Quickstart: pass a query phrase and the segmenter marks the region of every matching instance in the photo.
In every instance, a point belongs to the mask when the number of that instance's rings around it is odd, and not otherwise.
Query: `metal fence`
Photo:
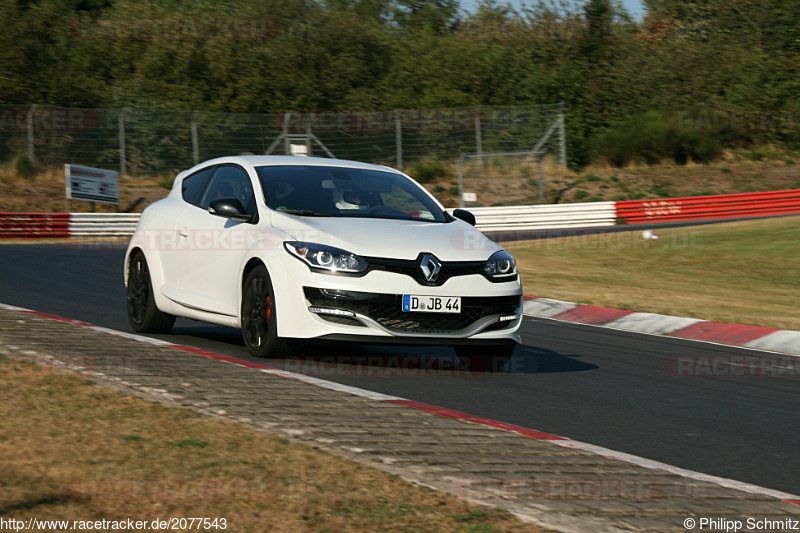
[[[401,169],[426,158],[455,160],[464,152],[474,153],[531,150],[557,121],[562,124],[558,134],[551,137],[542,149],[556,155],[563,165],[566,159],[563,136],[563,103],[539,106],[450,108],[442,109],[261,114],[240,114],[158,110],[137,108],[107,109],[64,108],[35,105],[0,105],[0,160],[7,160],[24,153],[34,165],[78,164],[117,170],[123,175],[173,173],[213,157],[235,154],[291,154],[291,144],[305,144],[310,154],[385,164]]]

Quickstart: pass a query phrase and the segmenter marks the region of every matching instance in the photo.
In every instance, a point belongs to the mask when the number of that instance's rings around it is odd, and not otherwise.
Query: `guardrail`
[[[71,214],[67,213],[0,213],[0,238],[8,239],[23,238],[66,238],[70,236],[69,229]]]
[[[609,202],[534,205],[501,207],[484,207],[466,208],[476,216],[476,227],[482,231],[489,232],[524,231],[530,230],[612,226],[616,223],[615,202]]]
[[[141,214],[93,213],[0,213],[0,239],[30,239],[84,237],[130,237],[134,232]]]
[[[482,207],[470,209],[476,216],[477,228],[486,232],[495,232],[561,228],[610,226],[615,224],[615,214],[614,201],[589,203],[554,205],[537,205],[502,207]],[[0,213],[0,239],[21,238],[113,237],[128,237],[133,234],[139,219],[140,214],[92,213],[52,213],[48,214],[28,213]]]
[[[469,208],[475,216],[477,229],[488,233],[573,228],[605,227],[617,224],[642,224],[658,222],[707,220],[800,214],[800,189],[780,191],[632,201],[498,207],[479,207]],[[130,237],[134,232],[141,214],[96,213],[0,213],[0,239],[94,237]]]
[[[616,203],[617,218],[621,223],[638,224],[658,222],[704,220],[800,214],[800,189],[756,193],[746,193],[650,200],[621,201]]]

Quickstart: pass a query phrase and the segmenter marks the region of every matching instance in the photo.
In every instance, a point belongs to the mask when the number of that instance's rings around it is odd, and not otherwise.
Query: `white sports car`
[[[145,209],[126,253],[125,268],[129,322],[136,332],[168,332],[177,316],[240,328],[249,353],[260,358],[288,354],[296,339],[329,339],[376,343],[453,345],[458,355],[484,355],[506,361],[520,339],[522,290],[514,257],[474,228],[474,216],[457,208],[451,216],[425,189],[403,173],[387,167],[333,159],[274,156],[241,156],[212,159],[178,174],[168,196]]]

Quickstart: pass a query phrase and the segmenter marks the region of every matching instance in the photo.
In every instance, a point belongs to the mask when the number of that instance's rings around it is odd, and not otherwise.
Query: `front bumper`
[[[324,320],[335,324],[369,328],[399,337],[416,337],[467,338],[483,332],[499,331],[514,327],[520,317],[521,296],[462,297],[461,313],[402,312],[402,294],[369,293],[350,291],[337,291],[308,287],[304,287],[304,295],[309,305],[308,310]]]
[[[522,289],[518,280],[494,284],[481,275],[464,275],[451,278],[440,286],[423,286],[410,276],[386,271],[371,272],[361,277],[325,274],[311,271],[292,257],[281,276],[272,275],[278,306],[278,330],[281,337],[308,339],[316,338],[413,344],[444,344],[521,342],[519,331],[522,319]],[[460,297],[463,305],[460,314],[402,312],[403,294]]]

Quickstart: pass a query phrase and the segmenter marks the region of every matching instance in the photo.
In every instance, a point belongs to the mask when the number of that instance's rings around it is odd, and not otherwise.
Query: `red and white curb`
[[[526,296],[522,312],[528,316],[572,322],[646,334],[660,335],[795,355],[800,355],[800,331],[782,330],[772,328],[730,324],[705,320],[615,309],[550,299],[530,297]]]
[[[800,496],[755,485],[685,469],[641,457],[544,432],[406,399],[341,384],[221,354],[157,339],[98,326],[85,322],[0,303],[0,308],[52,319],[101,332],[151,344],[169,347],[223,362],[254,369],[280,377],[301,381],[311,385],[347,393],[370,399],[418,409],[440,416],[460,420],[514,433],[525,437],[591,453],[618,460],[645,468],[663,471],[679,476],[753,494],[762,495],[775,498],[785,503],[800,505]]]

